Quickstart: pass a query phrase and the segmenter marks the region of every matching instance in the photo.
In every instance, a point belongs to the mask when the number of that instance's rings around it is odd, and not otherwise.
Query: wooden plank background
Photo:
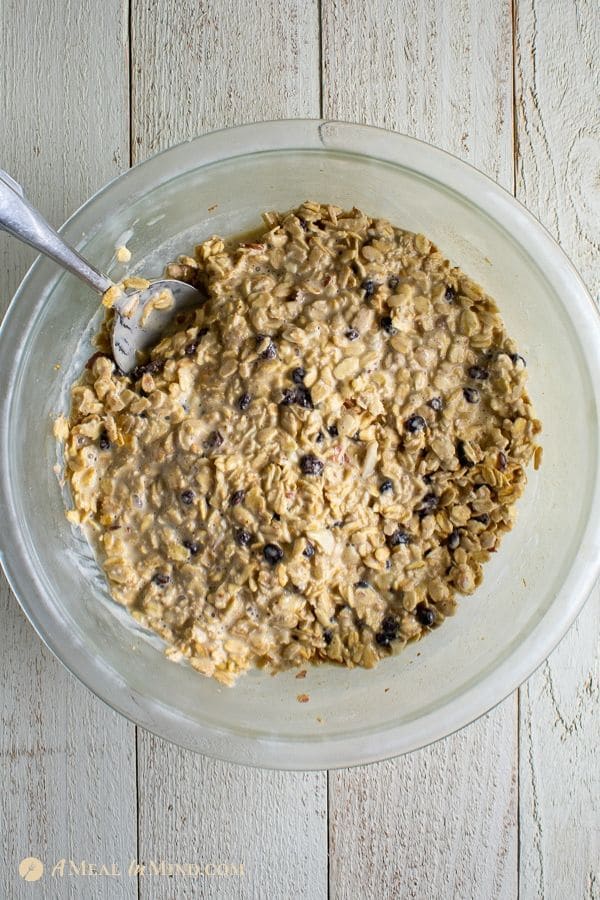
[[[0,588],[1,697],[0,897],[181,898],[193,897],[346,898],[587,898],[600,898],[600,777],[598,733],[600,597],[597,592],[561,646],[519,692],[477,723],[438,744],[395,761],[350,770],[296,774],[254,771],[197,757],[126,723],[85,690],[44,650],[3,582]],[[102,0],[0,0],[0,164],[27,185],[28,194],[57,223],[109,177],[168,145],[217,127],[258,119],[321,115],[382,125],[420,137],[465,158],[517,194],[560,240],[597,297],[599,293],[600,147],[600,17],[596,0],[294,0],[256,4],[246,0]],[[16,873],[20,858],[32,854],[49,861],[63,857],[103,861],[160,858],[243,863],[245,876],[231,880],[127,879],[24,883]],[[33,254],[0,234],[0,308],[4,309]]]
[[[517,709],[514,699],[509,699],[488,716],[436,746],[394,761],[330,774],[330,800],[332,896],[347,899],[361,896],[408,897],[515,897],[517,888]],[[323,66],[324,116],[365,122],[407,132],[469,160],[512,191],[513,181],[512,84],[512,27],[510,3],[399,3],[350,1],[323,3]],[[356,63],[359,47],[362,51],[359,78]]]
[[[136,851],[136,814],[135,728],[98,700],[63,668],[34,635],[0,574],[0,713],[0,897],[10,900],[22,896],[53,897],[46,881],[27,884],[18,877],[17,866],[22,858],[34,854],[45,860],[63,858],[124,859]],[[129,164],[129,135],[127,51],[127,9],[120,0],[0,0],[0,166],[25,183],[30,197],[53,223],[60,223],[95,190]],[[35,253],[0,232],[0,309],[2,313]],[[114,881],[110,894],[104,880],[86,885],[86,898],[132,898],[137,895],[135,882]],[[67,882],[58,897],[76,896],[76,886]]]
[[[520,691],[520,810],[521,850],[520,881],[524,897],[599,899],[600,895],[600,737],[599,714],[600,686],[600,592],[597,586],[593,597],[559,647]],[[549,229],[570,256],[598,303],[600,296],[600,70],[598,63],[600,42],[600,8],[596,1],[547,3],[531,0],[518,3],[515,29],[516,155],[516,194]]]

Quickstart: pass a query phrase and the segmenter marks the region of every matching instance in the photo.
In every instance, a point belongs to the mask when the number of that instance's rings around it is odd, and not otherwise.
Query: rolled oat
[[[514,523],[514,504],[524,489],[528,462],[542,462],[536,436],[540,430],[525,389],[526,363],[506,331],[493,300],[426,239],[361,213],[308,201],[292,213],[266,213],[264,234],[239,244],[214,237],[167,267],[167,274],[201,286],[209,298],[176,333],[166,336],[130,377],[118,373],[105,340],[73,389],[70,419],[58,422],[57,437],[65,440],[66,469],[75,505],[68,518],[86,528],[102,562],[113,597],[169,643],[169,658],[185,658],[200,672],[228,684],[251,665],[279,669],[325,660],[367,667],[440,624],[455,611],[457,593],[472,593],[482,581],[482,566]],[[109,308],[120,290],[114,288],[104,304]],[[147,284],[143,279],[128,279],[130,288]]]

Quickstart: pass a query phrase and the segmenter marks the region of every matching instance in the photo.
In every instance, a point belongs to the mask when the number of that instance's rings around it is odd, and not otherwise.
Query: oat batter
[[[248,243],[229,244],[215,237],[198,246],[195,254],[167,267],[166,276],[190,281],[205,291],[209,299],[177,333],[164,339],[130,378],[120,374],[107,353],[97,354],[73,389],[71,419],[59,426],[74,503],[69,519],[86,527],[102,562],[113,596],[169,643],[168,654],[229,685],[249,666],[267,666],[272,670],[323,660],[367,667],[440,624],[455,611],[456,593],[471,594],[482,580],[482,566],[513,524],[514,504],[526,485],[526,464],[542,459],[534,438],[540,430],[525,389],[526,364],[504,327],[494,301],[426,239],[359,212],[308,202],[289,214],[266,213],[264,234]]]

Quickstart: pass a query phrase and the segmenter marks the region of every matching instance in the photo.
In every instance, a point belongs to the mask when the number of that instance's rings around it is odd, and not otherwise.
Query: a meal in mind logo
[[[181,862],[177,863],[169,861],[152,859],[142,862],[136,859],[131,859],[127,867],[120,867],[117,862],[102,863],[62,858],[48,865],[47,876],[51,878],[99,876],[117,877],[126,876],[138,878],[143,877],[161,876],[172,877],[176,876],[203,877],[240,877],[244,875],[244,863]],[[39,880],[44,873],[44,865],[41,860],[35,857],[26,857],[19,863],[18,870],[22,879],[31,882]]]
[[[33,857],[27,857],[20,862],[18,870],[21,877],[27,881],[36,881],[40,879],[44,870],[44,865],[40,859]]]

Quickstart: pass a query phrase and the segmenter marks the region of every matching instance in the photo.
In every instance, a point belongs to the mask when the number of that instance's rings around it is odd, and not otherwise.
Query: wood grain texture
[[[331,897],[348,900],[358,897],[423,898],[515,898],[517,886],[516,846],[516,808],[517,782],[515,724],[516,694],[481,721],[428,748],[396,760],[330,774],[330,875]]]
[[[522,897],[555,900],[570,897],[597,900],[600,896],[600,770],[598,765],[600,680],[600,592],[597,587],[577,622],[552,656],[521,690],[520,739],[520,821],[521,827],[520,884]],[[554,234],[574,262],[595,297],[600,297],[598,258],[600,247],[600,74],[597,55],[600,44],[600,13],[596,2],[559,2],[555,4],[520,0],[516,22],[516,92],[518,152],[517,195]]]
[[[165,147],[214,129],[247,122],[292,117],[318,117],[320,96],[318,11],[317,0],[293,0],[284,4],[273,2],[254,3],[248,0],[182,0],[175,8],[169,0],[132,0],[132,134],[135,158],[139,160]]]
[[[319,115],[319,54],[318,11],[316,2],[250,3],[245,0],[207,3],[188,0],[178,5],[176,17],[171,2],[145,3],[134,0],[132,21],[133,101],[133,146],[135,162],[164,147],[213,129],[252,120]],[[244,863],[245,875],[239,879],[204,879],[201,886],[191,880],[140,879],[140,896],[149,900],[195,897],[304,897],[317,900],[327,894],[327,862],[326,773],[288,774],[247,769],[217,763],[171,746],[140,730],[138,736],[139,833],[141,858],[174,858],[195,861]]]
[[[83,896],[78,887],[69,881],[49,882],[47,875],[33,885],[19,879],[17,865],[24,856],[37,855],[48,865],[61,858],[95,861],[123,860],[136,850],[134,729],[110,710],[62,668],[36,637],[0,575],[0,629],[4,649],[0,657],[0,779],[2,786],[0,801],[0,896],[49,898]],[[77,0],[0,0],[0,56],[2,63],[0,98],[0,164],[25,184],[30,199],[57,225],[87,196],[128,163],[128,97],[126,55],[126,17],[121,0],[99,3]],[[0,308],[4,309],[34,254],[6,235],[0,235]],[[136,896],[136,883],[112,883],[101,878],[86,885],[86,898],[123,898]],[[111,91],[97,92],[109,72]]]
[[[511,698],[477,723],[434,746],[392,762],[329,774],[330,884],[332,897],[343,899],[364,896],[404,898],[511,898],[517,895],[517,734],[516,697]],[[429,141],[470,161],[511,190],[513,182],[512,79],[512,32],[510,3],[480,3],[476,0],[380,2],[365,4],[357,0],[323,0],[323,76],[324,116],[359,121],[392,128]]]
[[[473,0],[378,0],[366,4],[356,0],[323,0],[323,115],[328,118],[342,118],[393,129],[427,141],[463,157],[512,191],[512,34],[510,0],[500,2]]]
[[[51,863],[62,857],[126,864],[138,852],[141,862],[243,863],[243,877],[140,877],[139,896],[151,900],[194,897],[321,898],[327,895],[327,805],[329,792],[329,888],[333,898],[524,898],[600,900],[600,785],[598,745],[600,595],[598,589],[566,640],[521,691],[518,743],[515,696],[480,721],[435,746],[395,761],[330,774],[328,791],[325,773],[289,774],[243,769],[198,757],[139,731],[111,712],[62,669],[34,635],[0,575],[0,626],[3,636],[0,680],[0,897],[133,899],[139,893],[134,879],[23,883],[17,876],[18,860],[32,853]],[[240,0],[130,0],[0,0],[0,164],[26,184],[30,198],[56,223],[129,161],[128,15],[131,7],[131,136],[134,161],[204,131],[245,121],[290,116],[318,116],[321,92],[324,115],[381,125],[410,133],[461,155],[512,190],[515,148],[517,194],[555,234],[599,298],[600,142],[600,20],[596,0],[517,0],[514,139],[511,0],[371,0],[292,0],[286,4]],[[0,314],[35,254],[0,233]],[[517,786],[521,847],[517,853]],[[136,790],[139,795],[139,830],[136,834]]]
[[[200,885],[197,879],[181,877],[171,883],[166,879],[140,879],[141,897],[153,900],[176,897],[180,900],[201,896],[205,900],[212,898],[305,898],[311,900],[326,897],[327,848],[326,781],[324,773],[289,773],[250,769],[217,762],[179,749],[151,735],[140,731],[139,786],[140,858],[144,860],[176,859],[187,862],[243,865],[242,876],[204,877]]]

